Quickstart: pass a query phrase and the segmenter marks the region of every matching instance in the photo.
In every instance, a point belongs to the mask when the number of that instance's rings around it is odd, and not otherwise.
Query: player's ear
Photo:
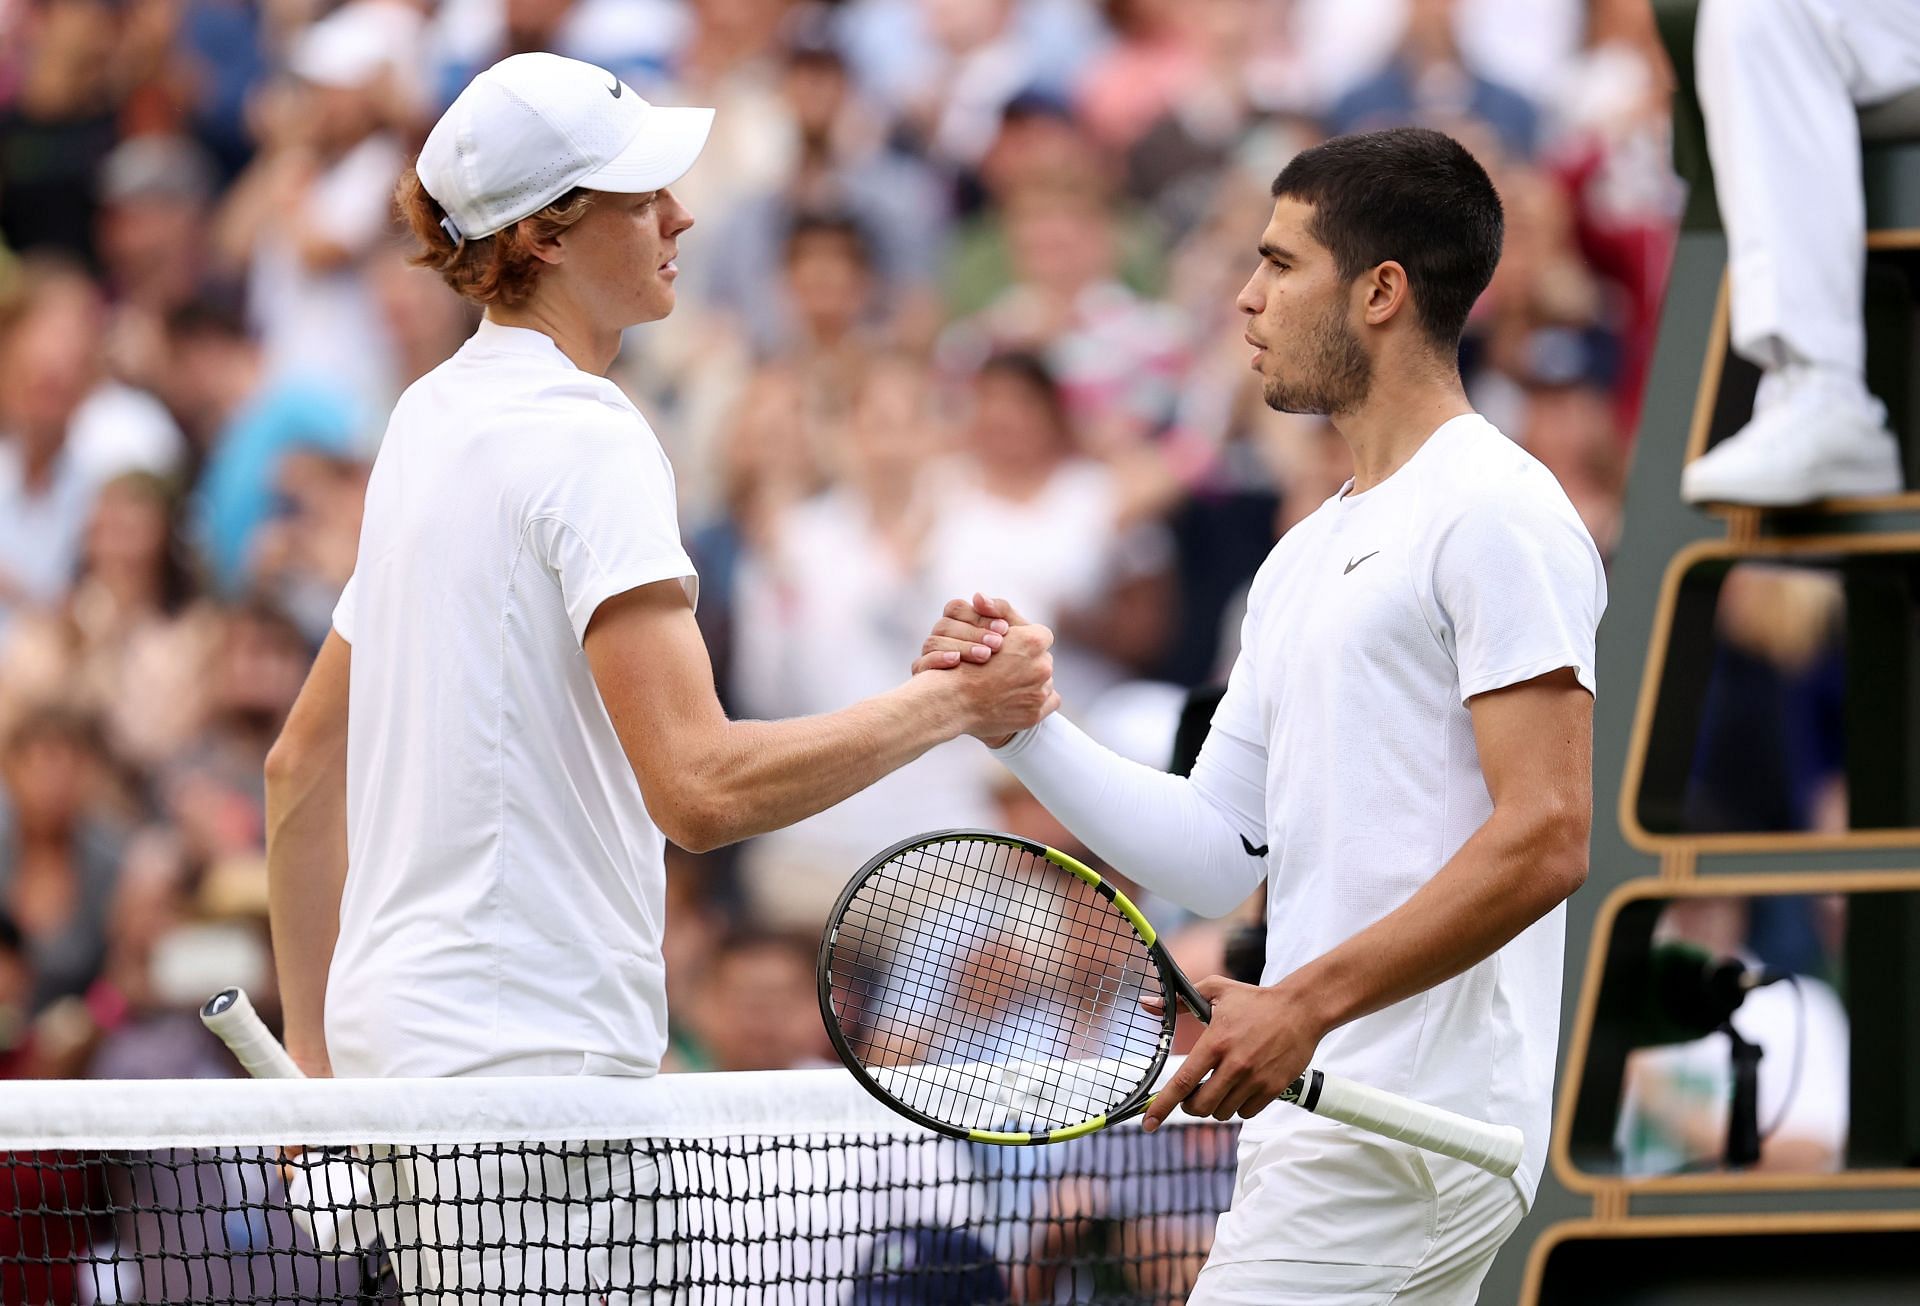
[[[542,229],[548,225],[523,219],[512,231],[516,243],[530,255],[549,265],[558,264],[565,260],[561,239],[567,229]]]
[[[1384,325],[1398,314],[1412,312],[1410,283],[1404,266],[1395,260],[1388,260],[1363,273],[1357,281],[1363,318],[1370,325]]]

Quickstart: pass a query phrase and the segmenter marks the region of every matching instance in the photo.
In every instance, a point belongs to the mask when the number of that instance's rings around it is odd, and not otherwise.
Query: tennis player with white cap
[[[1004,734],[1034,724],[1054,707],[1047,632],[992,633],[955,675],[923,675],[838,713],[783,723],[728,721],[693,614],[697,577],[678,536],[672,469],[644,418],[606,375],[628,326],[665,317],[674,306],[677,244],[694,220],[668,189],[695,163],[709,133],[711,109],[654,107],[602,69],[552,54],[518,54],[479,74],[441,117],[399,188],[399,204],[433,269],[486,312],[474,337],[397,401],[371,478],[355,573],[267,768],[271,916],[289,1051],[308,1073],[368,1076],[652,1074],[664,1049],[667,1013],[662,960],[666,838],[697,851],[779,827],[828,807],[950,737]],[[587,1274],[596,1286],[644,1280],[646,1269],[553,1263],[506,1266],[506,1282]],[[422,1256],[402,1286],[441,1289],[503,1272],[466,1263]],[[549,1175],[578,1195],[582,1176]],[[569,1220],[594,1204],[568,1200]]]

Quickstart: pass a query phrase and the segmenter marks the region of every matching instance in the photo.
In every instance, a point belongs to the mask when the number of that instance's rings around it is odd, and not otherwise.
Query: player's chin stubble
[[[1371,361],[1360,342],[1337,311],[1321,319],[1303,341],[1304,379],[1295,382],[1274,378],[1267,379],[1263,388],[1264,403],[1276,411],[1299,414],[1324,415],[1352,411],[1365,401],[1371,385]]]

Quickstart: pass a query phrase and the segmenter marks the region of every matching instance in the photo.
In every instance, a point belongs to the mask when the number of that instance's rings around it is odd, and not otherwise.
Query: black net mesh
[[[1166,996],[1147,946],[1122,914],[1098,889],[1028,848],[998,840],[959,836],[907,848],[865,878],[847,904],[829,947],[829,975],[834,1015],[854,1055],[880,1085],[909,1107],[961,1129],[1042,1131],[1067,1126],[1107,1113],[1139,1088],[1154,1070],[1165,1033],[1163,1019],[1141,1008],[1142,996]]]
[[[334,1148],[285,1160],[275,1148],[247,1147],[12,1151],[0,1181],[0,1301],[7,1303],[453,1302],[926,1303],[1051,1302],[1180,1303],[1207,1254],[1216,1217],[1231,1198],[1235,1128],[1196,1121],[1150,1134],[1128,1127],[1045,1148],[1013,1149],[958,1142],[920,1132],[641,1139],[627,1142]]]

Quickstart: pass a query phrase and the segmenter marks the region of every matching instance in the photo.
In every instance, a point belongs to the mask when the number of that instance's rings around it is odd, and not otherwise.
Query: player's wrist
[[[330,1075],[330,1057],[323,1037],[315,1037],[293,1028],[288,1028],[283,1044],[289,1056],[308,1077],[326,1077]]]
[[[1304,968],[1284,978],[1271,987],[1277,1005],[1300,1023],[1316,1044],[1350,1018],[1344,1012],[1337,984],[1317,981],[1309,973],[1310,968]]]
[[[917,719],[928,729],[932,743],[946,742],[969,732],[972,718],[956,672],[950,671],[927,671],[913,676],[898,690],[911,706]]]

